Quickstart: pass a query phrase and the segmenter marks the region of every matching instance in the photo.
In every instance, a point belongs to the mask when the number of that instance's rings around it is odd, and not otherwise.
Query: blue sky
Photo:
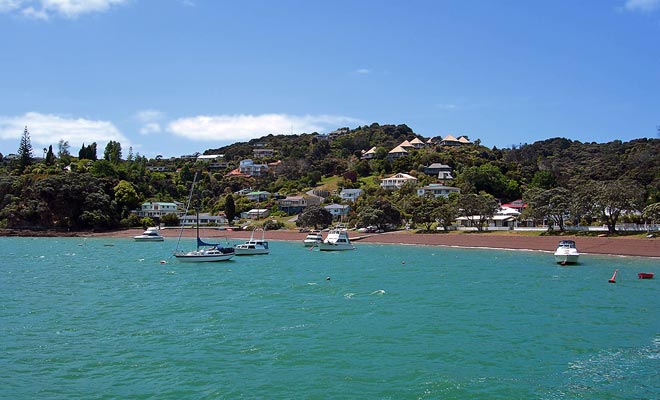
[[[501,148],[560,136],[591,143],[659,136],[655,127],[660,125],[660,0],[555,0],[551,1],[501,0],[312,1],[308,0],[232,1],[210,0],[0,0],[0,154],[16,153],[26,124],[37,156],[45,146],[67,139],[75,156],[83,143],[98,142],[100,156],[108,140],[120,141],[125,156],[129,149],[148,157],[188,154],[270,134],[316,132],[325,133],[340,127],[379,124],[406,124],[421,136],[467,135],[487,146]]]

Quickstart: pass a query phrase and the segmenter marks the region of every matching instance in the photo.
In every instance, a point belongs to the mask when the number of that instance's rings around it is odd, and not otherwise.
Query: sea
[[[660,272],[659,259],[582,254],[578,265],[558,266],[549,252],[355,243],[355,251],[325,252],[303,247],[302,242],[270,241],[270,255],[236,257],[229,261],[200,264],[179,263],[171,255],[177,239],[156,243],[137,243],[128,238],[0,238],[0,399],[602,399],[660,399],[660,279],[639,280],[637,272]],[[180,248],[192,248],[194,239],[181,239]],[[618,269],[616,283],[607,282]]]

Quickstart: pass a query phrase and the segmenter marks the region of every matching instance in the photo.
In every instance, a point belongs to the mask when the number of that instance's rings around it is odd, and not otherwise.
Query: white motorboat
[[[159,242],[164,240],[163,236],[161,236],[159,228],[155,227],[149,227],[140,235],[133,236],[133,240],[140,242]]]
[[[244,243],[235,245],[234,248],[235,253],[237,256],[242,255],[252,255],[269,254],[269,246],[268,242],[264,238],[265,232],[261,228],[262,234],[262,239],[254,239],[254,235],[255,231],[253,231],[249,240]]]
[[[571,240],[561,240],[554,254],[555,262],[563,265],[567,264],[578,263],[579,253],[576,247],[575,241]]]
[[[344,229],[333,229],[328,232],[327,238],[323,242],[319,244],[319,250],[324,251],[333,251],[354,250],[355,248],[351,243],[349,239],[347,231]]]
[[[304,246],[307,247],[311,247],[316,246],[322,243],[323,241],[323,237],[320,231],[310,231],[303,241]]]

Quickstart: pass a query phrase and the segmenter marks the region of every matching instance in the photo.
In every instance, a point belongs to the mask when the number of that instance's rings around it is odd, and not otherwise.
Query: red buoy
[[[608,281],[610,283],[616,283],[616,278],[618,270],[615,270],[612,276]]]

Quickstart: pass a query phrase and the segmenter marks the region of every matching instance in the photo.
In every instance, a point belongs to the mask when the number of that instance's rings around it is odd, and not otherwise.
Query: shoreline
[[[566,236],[530,236],[513,233],[444,233],[428,234],[399,231],[371,234],[365,234],[349,231],[350,240],[357,243],[437,246],[445,246],[450,247],[541,251],[554,252],[559,240],[566,239],[575,240],[577,247],[582,254],[596,254],[618,256],[634,256],[660,258],[660,238],[598,237]],[[129,238],[142,233],[143,229],[132,229],[103,232],[72,232],[0,230],[0,236],[47,237],[96,237]],[[250,239],[251,231],[231,230],[220,230],[213,228],[200,228],[200,235],[204,238]],[[307,234],[290,230],[266,231],[266,240],[302,241]],[[161,229],[161,235],[167,239],[177,238],[181,230],[177,227]],[[195,230],[188,228],[181,233],[182,237],[195,237]]]

